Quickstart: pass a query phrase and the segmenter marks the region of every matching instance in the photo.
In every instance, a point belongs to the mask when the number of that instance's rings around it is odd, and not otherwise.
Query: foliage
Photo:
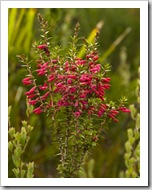
[[[140,115],[139,111],[140,107],[139,102],[140,104],[140,100],[139,91],[140,93],[139,84],[139,79],[137,82],[137,86],[136,91],[137,99],[136,108],[134,104],[132,105],[130,105],[131,115],[131,116],[135,123],[135,127],[132,129],[133,128],[129,128],[127,131],[128,135],[128,139],[125,144],[125,149],[126,151],[124,155],[125,162],[126,168],[127,168],[125,172],[121,172],[120,175],[121,177],[125,177],[129,178],[130,177],[135,178],[140,177]]]
[[[25,151],[25,150],[30,138],[30,134],[33,129],[33,127],[29,125],[28,125],[26,121],[22,121],[22,125],[21,130],[20,132],[15,132],[15,128],[10,126],[10,116],[11,108],[9,105],[9,112],[8,110],[9,116],[8,114],[9,120],[9,129],[8,133],[10,137],[10,141],[8,143],[8,147],[10,152],[9,153],[11,154],[13,162],[15,166],[12,170],[15,175],[16,178],[24,178],[25,176],[28,178],[33,178],[34,166],[34,162],[24,163],[22,160],[22,156]]]

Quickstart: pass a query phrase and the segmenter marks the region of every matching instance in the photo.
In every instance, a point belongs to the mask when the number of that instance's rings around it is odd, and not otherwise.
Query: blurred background
[[[27,118],[26,111],[27,107],[26,103],[26,99],[24,95],[26,89],[21,82],[25,75],[26,71],[21,66],[16,57],[19,54],[28,54],[32,58],[33,54],[31,50],[32,42],[40,40],[40,26],[36,14],[41,13],[46,20],[48,20],[50,28],[50,35],[53,37],[52,40],[56,45],[60,45],[66,49],[68,43],[71,35],[73,35],[75,26],[78,21],[80,24],[80,29],[79,36],[83,36],[91,40],[91,36],[96,28],[100,26],[101,27],[101,31],[99,39],[99,49],[98,47],[101,62],[108,62],[111,66],[111,71],[109,75],[111,78],[111,89],[107,93],[107,97],[115,102],[124,94],[128,99],[128,106],[137,102],[136,93],[137,80],[139,76],[138,72],[140,63],[140,9],[128,9],[124,8],[120,9],[114,8],[116,9],[61,9],[57,8],[55,9],[9,9],[8,32],[8,61],[9,59],[8,68],[9,72],[8,75],[9,79],[8,92],[8,105],[12,107],[11,116],[10,118],[12,126],[18,131],[20,130],[22,120],[26,120],[34,127],[31,138],[22,159],[25,162],[30,162],[34,161],[35,165],[35,169],[34,176],[39,178],[58,177],[56,169],[59,160],[59,156],[55,156],[58,152],[52,140],[49,127],[49,122],[43,114],[38,116],[32,114]],[[127,139],[127,128],[134,128],[134,123],[129,114],[120,114],[118,123],[111,123],[106,131],[102,135],[97,147],[90,154],[86,163],[86,173],[90,169],[91,174],[86,177],[103,178],[115,178],[120,177],[120,172],[125,170],[124,156],[125,148],[125,143]],[[10,155],[9,157],[9,177],[14,177],[12,170],[14,166]]]

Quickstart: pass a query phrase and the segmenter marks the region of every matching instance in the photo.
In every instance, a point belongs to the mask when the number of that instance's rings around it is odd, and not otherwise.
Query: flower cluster
[[[105,103],[105,90],[108,90],[110,87],[110,78],[101,75],[103,73],[101,64],[98,61],[99,58],[97,50],[93,52],[91,52],[85,56],[85,59],[75,57],[71,60],[65,60],[63,61],[58,58],[56,59],[48,59],[48,62],[41,59],[37,61],[37,67],[36,72],[38,77],[45,76],[45,79],[41,85],[37,85],[33,75],[31,73],[29,77],[24,78],[22,81],[24,85],[33,85],[31,89],[24,94],[27,96],[29,104],[36,106],[36,108],[32,111],[36,114],[39,114],[44,111],[44,113],[47,109],[52,107],[58,110],[62,107],[66,107],[68,106],[72,107],[74,117],[79,117],[85,113],[89,114],[87,115],[95,114],[100,117],[104,114],[106,114],[116,122],[117,122],[116,115],[121,111],[126,112],[130,112],[127,108],[122,106],[114,109]],[[47,44],[43,44],[36,47],[41,51],[45,52],[46,56],[49,56],[49,52]],[[92,98],[96,99],[96,98],[100,99],[101,104],[95,105],[88,101]],[[59,97],[57,101],[55,97]]]
[[[62,177],[78,177],[78,172],[82,166],[83,160],[87,151],[91,150],[96,145],[104,126],[109,119],[118,122],[117,116],[120,111],[125,112],[131,112],[124,105],[125,99],[121,101],[119,106],[116,106],[114,102],[110,101],[110,104],[106,97],[106,91],[110,89],[111,78],[107,76],[109,68],[106,64],[101,64],[100,61],[97,49],[97,45],[98,31],[93,43],[89,43],[83,38],[81,38],[85,47],[83,58],[77,56],[78,40],[79,40],[78,35],[79,26],[77,23],[74,35],[71,40],[68,52],[63,54],[59,51],[63,49],[54,47],[54,49],[50,43],[47,36],[48,32],[47,29],[48,25],[44,20],[40,14],[39,18],[42,29],[42,33],[43,43],[34,45],[35,51],[37,57],[36,64],[36,68],[27,61],[29,60],[20,60],[27,65],[26,66],[28,71],[27,77],[22,80],[23,84],[30,86],[29,91],[25,92],[29,104],[35,107],[33,111],[36,115],[45,112],[47,116],[51,116],[53,129],[60,153],[60,160],[61,164],[59,164],[57,169]]]

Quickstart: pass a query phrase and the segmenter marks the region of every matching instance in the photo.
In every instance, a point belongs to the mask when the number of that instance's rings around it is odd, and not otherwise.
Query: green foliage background
[[[22,158],[24,162],[35,162],[35,169],[34,176],[39,178],[58,177],[56,169],[59,160],[59,156],[55,156],[58,152],[56,145],[53,140],[49,126],[49,119],[46,119],[44,115],[37,116],[32,114],[27,118],[26,111],[26,100],[24,95],[26,88],[24,88],[21,81],[24,77],[26,72],[18,62],[16,55],[21,54],[29,54],[33,59],[32,44],[35,40],[40,40],[39,24],[37,18],[37,13],[40,12],[49,23],[52,39],[55,45],[62,45],[65,49],[69,40],[74,31],[75,24],[79,22],[81,27],[79,36],[83,36],[88,37],[91,32],[99,21],[103,21],[104,24],[101,30],[99,41],[99,53],[101,57],[118,37],[129,27],[131,27],[131,32],[120,42],[103,62],[107,62],[111,64],[112,69],[110,73],[111,80],[111,89],[107,94],[113,101],[117,101],[121,95],[125,95],[128,99],[128,104],[136,104],[136,100],[135,89],[137,84],[138,72],[140,57],[140,9],[75,9],[9,9],[8,32],[8,50],[9,54],[8,71],[9,82],[8,89],[9,95],[8,100],[8,104],[12,106],[11,116],[10,114],[11,125],[18,131],[20,130],[21,122],[23,120],[27,120],[34,127],[30,141]],[[106,131],[102,132],[102,136],[97,147],[92,152],[86,160],[86,171],[88,167],[87,164],[93,163],[92,173],[89,176],[97,178],[117,178],[122,170],[125,170],[124,156],[125,148],[125,143],[127,139],[127,128],[134,128],[134,123],[129,114],[122,114],[119,118],[120,122],[109,125]],[[12,170],[14,166],[10,155],[9,157],[9,177],[14,177]]]

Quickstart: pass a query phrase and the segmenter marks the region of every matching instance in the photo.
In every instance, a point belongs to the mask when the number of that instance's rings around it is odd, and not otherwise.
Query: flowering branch
[[[28,73],[27,77],[22,80],[23,84],[29,86],[33,86],[25,94],[28,100],[28,103],[36,108],[32,111],[36,114],[46,113],[52,120],[53,126],[56,136],[57,142],[58,140],[61,159],[60,158],[61,164],[58,165],[58,170],[61,177],[78,177],[78,172],[82,167],[83,160],[86,153],[92,149],[96,145],[102,130],[105,124],[109,119],[115,122],[118,122],[117,116],[120,111],[125,112],[130,112],[124,105],[124,99],[122,99],[120,105],[116,106],[113,102],[107,102],[105,95],[105,91],[109,90],[111,78],[106,75],[109,70],[109,65],[99,63],[99,57],[97,49],[99,32],[97,32],[95,39],[93,43],[88,43],[86,39],[77,37],[80,25],[76,24],[74,36],[72,37],[68,53],[62,56],[50,45],[47,37],[48,31],[47,32],[48,24],[40,15],[38,16],[42,29],[43,35],[41,35],[43,41],[38,45],[34,45],[34,48],[37,55],[37,68],[33,72],[31,64],[24,56],[19,56],[20,59],[26,66]],[[81,39],[86,48],[85,58],[77,57],[77,48]]]

